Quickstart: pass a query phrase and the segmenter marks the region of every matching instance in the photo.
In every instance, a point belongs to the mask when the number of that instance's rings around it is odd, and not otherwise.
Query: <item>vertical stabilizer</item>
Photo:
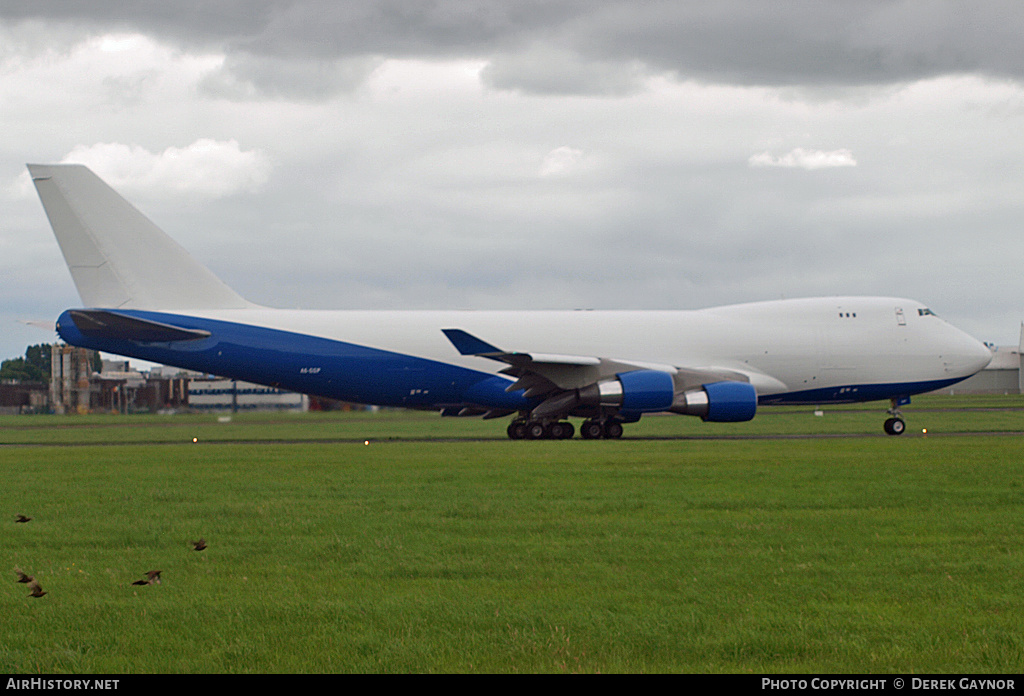
[[[27,165],[83,304],[87,307],[153,309],[159,310],[243,308],[252,306],[198,262],[153,223],[84,165]]]

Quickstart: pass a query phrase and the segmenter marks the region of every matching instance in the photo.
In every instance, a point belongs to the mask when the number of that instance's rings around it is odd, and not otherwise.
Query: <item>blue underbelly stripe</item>
[[[858,385],[847,385],[809,390],[759,396],[758,403],[762,405],[813,405],[835,403],[852,403],[906,397],[940,389],[959,382],[965,378],[953,378],[949,379],[898,383],[889,383]]]
[[[57,321],[61,337],[70,344],[235,379],[348,401],[392,406],[423,407],[467,403],[467,396],[478,396],[489,400],[483,406],[512,409],[528,408],[531,402],[523,397],[522,391],[507,393],[503,390],[511,381],[492,374],[432,360],[304,334],[238,323],[187,316],[135,310],[115,310],[121,314],[209,332],[211,337],[197,340],[169,342],[146,342],[89,337],[79,332],[69,313],[65,311]]]

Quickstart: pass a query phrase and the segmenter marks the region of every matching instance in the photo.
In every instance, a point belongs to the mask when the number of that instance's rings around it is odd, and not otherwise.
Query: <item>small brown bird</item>
[[[194,547],[194,551],[201,551],[207,548],[207,545],[205,539],[199,539],[201,540],[191,542]]]
[[[30,583],[34,581],[34,577],[26,574],[19,568],[15,567],[15,572],[18,577],[17,583]]]
[[[15,519],[15,523],[26,523],[32,520],[33,518],[25,516],[21,514],[18,514]]]
[[[160,574],[163,571],[159,570],[152,570],[147,572],[147,578],[133,582],[132,585],[146,585],[161,584]]]
[[[38,598],[43,596],[48,593],[42,589],[38,582],[33,579],[28,585],[31,590],[31,592],[29,596]]]

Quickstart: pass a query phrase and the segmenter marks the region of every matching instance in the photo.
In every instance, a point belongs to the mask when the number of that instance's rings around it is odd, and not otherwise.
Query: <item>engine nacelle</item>
[[[757,405],[757,396],[755,388],[748,382],[728,381],[703,384],[700,388],[693,389],[677,394],[669,410],[675,413],[698,416],[705,421],[720,422],[735,422],[751,420],[755,416]]]
[[[533,411],[536,417],[564,414],[576,407],[615,409],[621,417],[639,418],[642,413],[669,412],[697,416],[706,421],[719,422],[747,421],[754,417],[757,405],[757,395],[753,386],[746,382],[730,381],[712,382],[690,390],[677,392],[673,377],[670,373],[654,370],[638,370],[618,374],[614,377],[571,392],[564,392],[551,397]]]
[[[587,406],[597,406],[609,408],[616,408],[623,412],[638,413],[667,411],[672,407],[675,396],[674,382],[671,375],[665,372],[650,370],[639,370],[617,374],[615,378],[596,383],[579,390],[579,404]]]

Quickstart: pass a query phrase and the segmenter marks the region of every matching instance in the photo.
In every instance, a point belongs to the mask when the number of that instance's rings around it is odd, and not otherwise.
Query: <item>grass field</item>
[[[1020,672],[1024,666],[1024,552],[1021,547],[1024,512],[1024,399],[928,397],[905,409],[909,432],[898,439],[880,434],[884,408],[765,410],[750,424],[709,424],[683,417],[647,417],[618,441],[507,441],[503,423],[404,412],[236,416],[222,424],[213,416],[0,417],[0,497],[8,520],[0,524],[0,611],[0,673],[292,672],[778,672],[878,673]],[[15,566],[36,576],[48,595],[34,599],[14,577]],[[151,568],[164,571],[161,585],[131,586]],[[195,553],[189,542],[202,536],[210,547]],[[13,523],[18,513],[34,517],[28,524]]]

